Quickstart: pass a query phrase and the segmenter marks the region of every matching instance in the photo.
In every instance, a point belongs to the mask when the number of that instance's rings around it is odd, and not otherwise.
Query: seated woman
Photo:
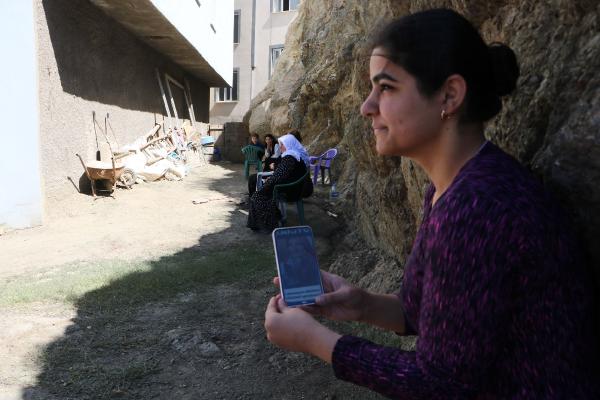
[[[277,142],[272,134],[267,134],[265,137],[265,153],[263,157],[263,173],[267,173],[272,172],[276,169],[278,164],[281,159],[281,151]],[[252,196],[256,190],[262,186],[262,181],[257,186],[257,174],[250,174],[248,181],[248,192],[249,196]],[[286,133],[293,135],[301,145],[302,140],[300,132],[297,130],[292,130]],[[258,135],[254,133],[251,137],[258,136]],[[263,176],[263,182],[267,177],[268,176]]]
[[[275,171],[277,164],[280,160],[280,156],[281,154],[280,150],[279,145],[272,134],[266,134],[265,137],[265,153],[263,157],[263,171]]]
[[[294,182],[304,175],[307,171],[309,158],[308,154],[304,148],[292,134],[286,134],[279,139],[279,147],[282,153],[280,161],[272,176],[269,177],[260,190],[255,191],[251,196],[249,213],[247,222],[247,226],[253,230],[263,230],[271,231],[278,226],[280,215],[276,202],[273,199],[273,190],[275,185],[280,184]],[[304,187],[296,193],[290,194],[290,199],[304,197],[310,195]],[[312,185],[309,179],[305,185]]]
[[[260,141],[259,135],[255,133],[252,133],[250,137],[250,144],[257,147],[261,148],[263,151],[265,148],[265,147]]]
[[[273,172],[276,169],[278,164],[281,159],[281,153],[279,145],[272,134],[266,134],[265,137],[265,152],[262,158],[263,166],[263,173]],[[248,192],[250,196],[256,191],[257,187],[257,174],[250,174],[248,181]],[[267,176],[263,176],[263,180],[267,178]],[[262,185],[258,185],[259,189]]]

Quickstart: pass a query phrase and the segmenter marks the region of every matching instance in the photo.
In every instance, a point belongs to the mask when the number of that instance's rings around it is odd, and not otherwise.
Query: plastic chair
[[[320,158],[322,156],[310,156],[309,159],[309,167],[313,177],[313,185],[316,185],[317,183],[318,178],[320,169],[320,163],[321,165]]]
[[[202,136],[200,139],[200,153],[203,159],[205,164],[207,163],[206,156],[207,154],[215,156],[214,155],[216,151],[215,144],[215,138],[211,136]],[[208,153],[205,151],[209,148],[212,148],[212,153]]]
[[[262,172],[262,164],[261,155],[264,154],[264,150],[257,146],[251,145],[247,145],[241,150],[245,157],[244,166],[244,175],[247,180],[249,176],[249,171],[250,165],[255,165],[257,172]]]
[[[309,161],[310,168],[313,174],[313,184],[316,186],[320,170],[322,183],[324,186],[325,176],[325,172],[328,172],[330,184],[332,182],[330,169],[332,160],[336,157],[337,153],[337,148],[331,148],[319,156],[310,156]]]
[[[286,203],[288,200],[286,195],[291,191],[298,190],[299,197],[296,201],[295,200],[299,217],[300,225],[305,225],[304,214],[304,209],[302,196],[301,194],[304,182],[309,175],[310,171],[308,169],[303,176],[294,182],[275,185],[273,191],[273,198],[276,202],[282,216],[281,222],[281,226],[284,226],[287,218],[286,207]]]
[[[198,155],[199,161],[203,161],[205,165],[207,162],[206,155],[212,156],[214,160],[220,160],[220,153],[218,149],[215,145],[215,137],[209,136],[201,136],[187,143],[188,150],[195,151]],[[213,149],[209,151],[209,149]]]
[[[268,177],[272,175],[273,175],[274,172],[272,171],[269,171],[265,172],[258,172],[257,175],[256,187],[256,191],[258,191],[262,188],[263,184],[263,178],[266,179],[268,179],[264,177]]]

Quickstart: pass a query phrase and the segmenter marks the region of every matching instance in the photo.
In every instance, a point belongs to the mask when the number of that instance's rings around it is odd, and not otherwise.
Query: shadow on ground
[[[146,263],[142,268],[74,300],[77,314],[63,336],[42,350],[39,361],[40,369],[36,385],[25,389],[22,397],[26,399],[358,399],[380,398],[362,389],[336,380],[330,367],[308,356],[280,351],[266,341],[263,326],[264,308],[269,297],[275,294],[275,289],[270,282],[275,270],[270,236],[248,233],[237,242],[223,244],[220,238],[244,222],[243,205],[230,213],[230,229],[199,238],[197,245]],[[320,257],[326,260],[342,231],[340,222],[328,216],[315,199],[306,206],[307,221],[313,226],[319,247]],[[227,179],[213,183],[211,189],[224,192],[233,185]],[[292,208],[288,214],[292,223],[296,216]]]

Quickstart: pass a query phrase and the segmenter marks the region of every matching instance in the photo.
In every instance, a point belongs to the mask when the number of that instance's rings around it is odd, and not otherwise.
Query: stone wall
[[[371,257],[370,267],[365,269],[359,256],[354,263],[333,263],[341,269],[361,269],[368,285],[384,289],[395,286],[395,282],[386,282],[398,262],[401,266],[409,251],[420,217],[421,201],[427,180],[421,169],[406,159],[376,156],[368,122],[359,116],[359,106],[368,93],[368,56],[366,41],[371,31],[394,17],[430,7],[450,7],[462,13],[479,27],[486,41],[503,41],[514,49],[520,62],[521,74],[516,92],[505,100],[503,112],[486,127],[486,136],[523,162],[554,192],[572,214],[596,273],[600,276],[600,248],[596,245],[600,227],[600,2],[583,0],[543,2],[502,0],[497,2],[482,1],[408,1],[325,0],[303,2],[298,17],[290,28],[284,53],[269,85],[255,99],[246,117],[251,133],[281,132],[292,126],[302,131],[311,154],[316,154],[331,146],[337,146],[341,153],[334,163],[334,173],[338,178],[350,231],[358,234],[342,250],[349,252],[379,251],[379,259],[393,260],[384,265]],[[356,248],[358,242],[366,244],[360,249]]]
[[[239,163],[244,162],[244,157],[240,149],[249,143],[249,133],[247,124],[240,122],[229,122],[224,124],[222,135],[217,139],[216,146],[219,147],[223,159],[229,161]]]

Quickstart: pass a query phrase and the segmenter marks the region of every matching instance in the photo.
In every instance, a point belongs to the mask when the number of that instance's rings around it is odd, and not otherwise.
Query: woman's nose
[[[364,117],[371,117],[377,112],[378,108],[378,104],[375,98],[373,91],[371,91],[368,96],[362,104],[360,110],[361,115]]]

